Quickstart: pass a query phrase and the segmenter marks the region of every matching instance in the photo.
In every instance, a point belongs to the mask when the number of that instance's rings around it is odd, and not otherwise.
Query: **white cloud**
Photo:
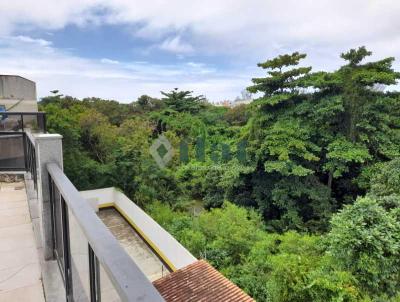
[[[353,45],[383,43],[390,45],[393,38],[397,37],[400,24],[400,2],[393,0],[284,0],[280,1],[270,0],[191,0],[150,1],[130,0],[19,0],[19,1],[0,1],[0,32],[9,34],[23,26],[32,26],[51,30],[63,27],[68,24],[76,24],[83,26],[88,23],[99,24],[104,23],[141,25],[134,33],[150,40],[163,39],[162,48],[171,51],[186,52],[193,49],[200,52],[220,52],[250,55],[263,56],[281,51],[301,47],[305,50],[330,48],[336,50],[344,50]],[[182,43],[180,36],[170,37],[181,32],[190,33],[190,41],[186,40]]]
[[[31,44],[38,44],[38,45],[46,47],[47,46],[51,46],[53,42],[42,39],[35,39],[28,36],[19,35],[14,37],[9,37],[12,39],[23,42]]]
[[[141,1],[137,0],[19,0],[17,1],[0,1],[0,36],[12,36],[16,31],[41,29],[50,32],[72,23],[85,28],[86,24],[119,24],[132,29],[132,34],[148,40],[162,50],[175,53],[184,59],[186,55],[223,55],[233,65],[251,64],[252,67],[258,62],[281,53],[298,50],[310,54],[306,62],[318,69],[334,69],[341,63],[339,53],[353,47],[365,45],[374,52],[374,58],[394,56],[400,59],[400,38],[397,31],[400,26],[400,2],[396,0],[280,0],[218,0],[168,0]],[[182,77],[186,82],[207,90],[199,92],[224,98],[223,93],[227,93],[226,98],[231,96],[234,82],[237,95],[246,81],[240,80],[235,76],[219,73],[209,66],[196,67],[188,65],[176,68],[165,66],[158,67],[161,73],[154,72],[154,79],[150,71],[155,65],[134,63],[108,64],[101,62],[92,62],[73,56],[75,67],[79,64],[90,65],[88,69],[76,67],[76,70],[83,70],[83,74],[90,70],[91,78],[109,78],[138,77],[144,81],[138,89],[146,83],[155,90],[158,83],[177,81]],[[73,59],[70,55],[58,52],[43,40],[40,44],[55,56],[61,56],[62,60]],[[27,54],[29,58],[19,57],[16,64],[29,67],[25,62],[33,58]],[[55,74],[72,72],[70,66],[63,65],[64,70],[54,69]],[[240,76],[254,75],[254,69],[239,72]],[[206,71],[215,75],[209,80],[199,76]],[[123,88],[113,83],[114,88],[134,92],[131,88]],[[99,68],[110,75],[94,73]],[[10,67],[10,59],[1,58],[7,62],[6,66]],[[220,87],[214,88],[210,84],[210,80]],[[98,91],[106,94],[103,87],[99,87]],[[51,58],[55,63],[59,59]],[[194,82],[194,70],[197,78]],[[84,85],[80,81],[77,86]],[[36,58],[35,65],[40,58]]]
[[[93,60],[81,58],[47,45],[39,43],[34,43],[29,39],[18,39],[7,37],[9,38],[0,38],[0,74],[17,74],[34,80],[37,84],[39,98],[48,95],[51,90],[57,89],[62,93],[82,98],[93,96],[118,100],[124,102],[132,101],[142,94],[149,94],[155,96],[160,96],[160,91],[167,91],[175,87],[190,90],[194,90],[196,94],[204,94],[212,100],[220,100],[221,96],[236,97],[238,87],[243,87],[249,84],[249,77],[235,76],[235,74],[221,73],[216,72],[213,68],[204,64],[193,65],[184,63],[180,65],[161,65],[144,62],[119,62],[119,64],[113,64],[111,59]]]
[[[121,63],[119,61],[106,58],[103,58],[99,61],[106,64],[117,64]]]
[[[161,46],[160,44],[160,49],[170,52],[180,54],[187,54],[193,52],[193,47],[189,44],[181,41],[181,36],[177,36],[172,38],[168,38],[162,42]]]

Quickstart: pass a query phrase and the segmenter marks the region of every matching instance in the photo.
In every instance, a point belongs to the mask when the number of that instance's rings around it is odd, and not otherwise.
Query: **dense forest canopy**
[[[80,190],[112,186],[120,188],[136,203],[144,208],[195,255],[206,259],[258,301],[400,301],[400,93],[390,88],[400,77],[392,66],[394,57],[369,62],[370,53],[364,46],[342,54],[343,66],[332,72],[313,72],[311,67],[301,66],[306,55],[297,52],[279,56],[257,65],[266,72],[265,77],[254,78],[248,91],[258,96],[252,103],[231,108],[217,107],[189,91],[174,90],[162,93],[161,99],[143,95],[129,105],[96,98],[78,99],[57,94],[41,99],[41,109],[47,112],[49,131],[63,134],[65,172]],[[148,152],[152,142],[161,134],[169,140],[176,152],[166,169],[161,169]],[[245,162],[234,155],[241,151],[242,141],[246,147]],[[182,146],[187,146],[188,160],[181,161],[179,155]],[[204,144],[204,154],[199,157],[199,143]]]

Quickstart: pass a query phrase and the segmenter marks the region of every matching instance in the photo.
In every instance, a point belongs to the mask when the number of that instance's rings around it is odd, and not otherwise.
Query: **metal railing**
[[[35,150],[40,141],[35,140],[40,137],[33,135],[34,131],[46,132],[46,119],[44,113],[30,113],[0,112],[0,171],[18,170],[30,172],[37,192],[42,191],[40,199],[43,207],[42,220],[47,222],[42,225],[47,227],[42,233],[49,241],[44,240],[49,252],[57,261],[64,284],[67,302],[133,301],[154,302],[165,301],[160,294],[146,276],[120,245],[117,240],[99,218],[89,202],[83,199],[78,191],[55,162],[45,164],[38,161],[42,157],[36,154],[40,149]],[[43,219],[47,210],[50,215]],[[42,190],[37,190],[40,185]]]
[[[80,194],[56,163],[49,163],[47,167],[49,178],[51,213],[53,229],[53,243],[54,255],[58,262],[65,286],[67,301],[91,301],[95,302],[102,301],[149,301],[153,302],[164,301],[159,293],[140,269],[118,243],[116,239],[98,217],[88,202],[82,198]]]
[[[34,182],[35,189],[37,189],[37,179],[36,156],[34,140],[31,133],[46,133],[46,114],[43,112],[0,112],[0,171],[26,171],[30,172]]]
[[[27,128],[32,132],[39,132],[44,133],[47,131],[46,126],[46,114],[43,112],[0,112],[0,131],[19,131],[24,132]]]
[[[34,186],[35,191],[37,192],[37,176],[36,151],[34,141],[29,134],[24,133],[24,139],[25,167],[25,171],[30,172],[30,174],[33,180]]]
[[[25,163],[25,148],[26,138],[24,132],[0,132],[0,171],[22,171],[26,170]]]

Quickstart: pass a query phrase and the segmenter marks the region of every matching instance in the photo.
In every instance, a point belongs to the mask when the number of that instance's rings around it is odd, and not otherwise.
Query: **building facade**
[[[20,76],[10,75],[0,75],[0,111],[17,112],[38,112],[37,98],[36,87],[36,83],[28,79],[24,78]]]

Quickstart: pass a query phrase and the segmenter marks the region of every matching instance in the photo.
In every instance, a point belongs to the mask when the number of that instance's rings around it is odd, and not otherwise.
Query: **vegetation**
[[[144,95],[130,104],[93,98],[80,100],[55,94],[43,99],[40,108],[48,113],[48,129],[64,136],[64,157],[66,173],[80,190],[111,186],[119,187],[136,203],[143,207],[197,257],[204,258],[258,301],[400,301],[400,93],[389,89],[400,76],[392,67],[393,58],[365,62],[372,53],[361,47],[342,54],[344,65],[333,72],[314,72],[300,63],[307,55],[298,53],[283,55],[258,65],[268,73],[264,78],[255,78],[248,90],[257,97],[251,104],[231,108],[217,107],[189,91],[162,92],[164,98],[158,99]],[[177,151],[165,170],[160,169],[149,153],[150,145],[162,133]],[[246,146],[245,160],[235,156]],[[186,160],[180,160],[179,152],[188,154]]]

